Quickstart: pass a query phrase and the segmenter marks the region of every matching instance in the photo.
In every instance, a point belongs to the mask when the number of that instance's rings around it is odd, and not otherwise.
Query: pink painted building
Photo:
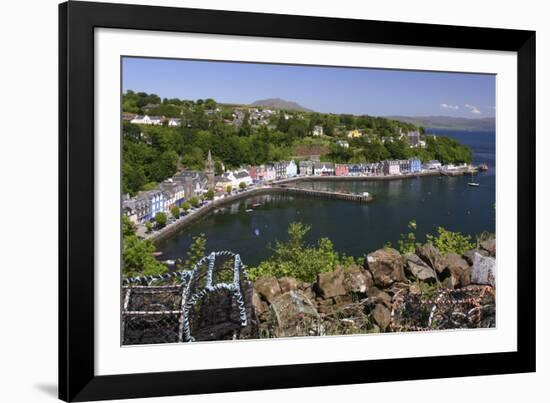
[[[338,176],[348,176],[349,174],[349,170],[347,165],[345,164],[335,164],[335,175]]]
[[[258,168],[260,167],[252,166],[251,166],[248,171],[250,176],[251,177],[253,181],[259,180],[258,177]]]

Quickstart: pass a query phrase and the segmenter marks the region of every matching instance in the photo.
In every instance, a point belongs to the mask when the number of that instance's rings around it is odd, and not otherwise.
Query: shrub
[[[192,205],[190,206],[197,207],[199,204],[200,203],[198,198],[194,196],[189,199],[189,203]]]
[[[311,227],[300,222],[290,223],[288,230],[289,239],[285,242],[278,241],[273,249],[273,256],[269,259],[260,263],[257,267],[252,268],[248,270],[248,275],[251,280],[266,276],[273,276],[277,277],[290,276],[303,281],[311,282],[315,281],[316,277],[319,273],[331,271],[337,266],[349,266],[355,263],[353,258],[339,255],[334,249],[333,243],[327,238],[320,238],[316,246],[310,245],[306,245],[304,238]]]
[[[449,231],[442,227],[437,228],[438,235],[436,236],[428,234],[426,237],[428,242],[434,245],[440,252],[444,254],[452,252],[462,255],[465,252],[474,248],[476,245],[470,242],[471,237],[469,235],[465,235],[459,232],[455,232]]]
[[[155,216],[155,220],[157,224],[158,227],[161,228],[165,226],[167,222],[167,217],[166,213],[162,212],[158,212]]]

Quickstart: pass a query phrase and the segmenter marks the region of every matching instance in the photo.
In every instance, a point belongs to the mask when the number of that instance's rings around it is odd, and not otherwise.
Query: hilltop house
[[[345,148],[349,148],[349,144],[348,141],[343,140],[339,140],[335,142],[337,143],[336,144],[341,147]]]
[[[315,125],[313,128],[312,135],[315,136],[322,136],[323,134],[323,126],[319,125]]]
[[[408,131],[407,134],[408,142],[411,148],[412,147],[416,147],[420,146],[420,135],[419,130],[416,130],[412,131]]]
[[[163,117],[157,116],[150,116],[146,115],[142,116],[141,115],[137,115],[129,122],[134,124],[155,125],[162,125],[163,121]]]
[[[354,130],[352,130],[348,131],[347,136],[349,138],[358,138],[363,136],[362,132],[356,129]]]
[[[168,121],[168,126],[172,127],[176,127],[181,126],[181,118],[170,118]]]

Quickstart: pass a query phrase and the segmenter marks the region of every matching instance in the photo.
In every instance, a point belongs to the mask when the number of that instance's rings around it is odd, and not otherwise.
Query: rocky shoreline
[[[454,253],[441,254],[432,244],[418,246],[414,254],[402,254],[391,248],[380,249],[367,255],[363,266],[337,267],[333,271],[319,274],[315,282],[307,283],[291,277],[266,277],[257,279],[253,284],[252,304],[257,317],[258,337],[277,337],[329,335],[419,330],[437,330],[455,328],[495,327],[495,308],[494,303],[496,260],[495,238],[481,241],[480,246],[461,255]]]

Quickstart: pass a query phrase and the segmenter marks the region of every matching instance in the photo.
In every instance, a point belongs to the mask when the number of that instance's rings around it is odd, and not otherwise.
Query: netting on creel
[[[231,252],[223,251],[211,253],[200,260],[191,271],[174,272],[156,276],[147,276],[127,279],[123,280],[122,299],[122,344],[140,344],[186,342],[197,340],[220,340],[234,338],[253,337],[257,327],[257,322],[252,305],[252,284],[247,280],[245,269],[238,255]]]
[[[421,294],[409,294],[395,297],[393,304],[391,314],[390,330],[394,332],[409,331],[423,331],[468,328],[489,328],[495,326],[495,293],[493,288],[488,286],[457,289],[440,289],[431,298],[427,298]]]

